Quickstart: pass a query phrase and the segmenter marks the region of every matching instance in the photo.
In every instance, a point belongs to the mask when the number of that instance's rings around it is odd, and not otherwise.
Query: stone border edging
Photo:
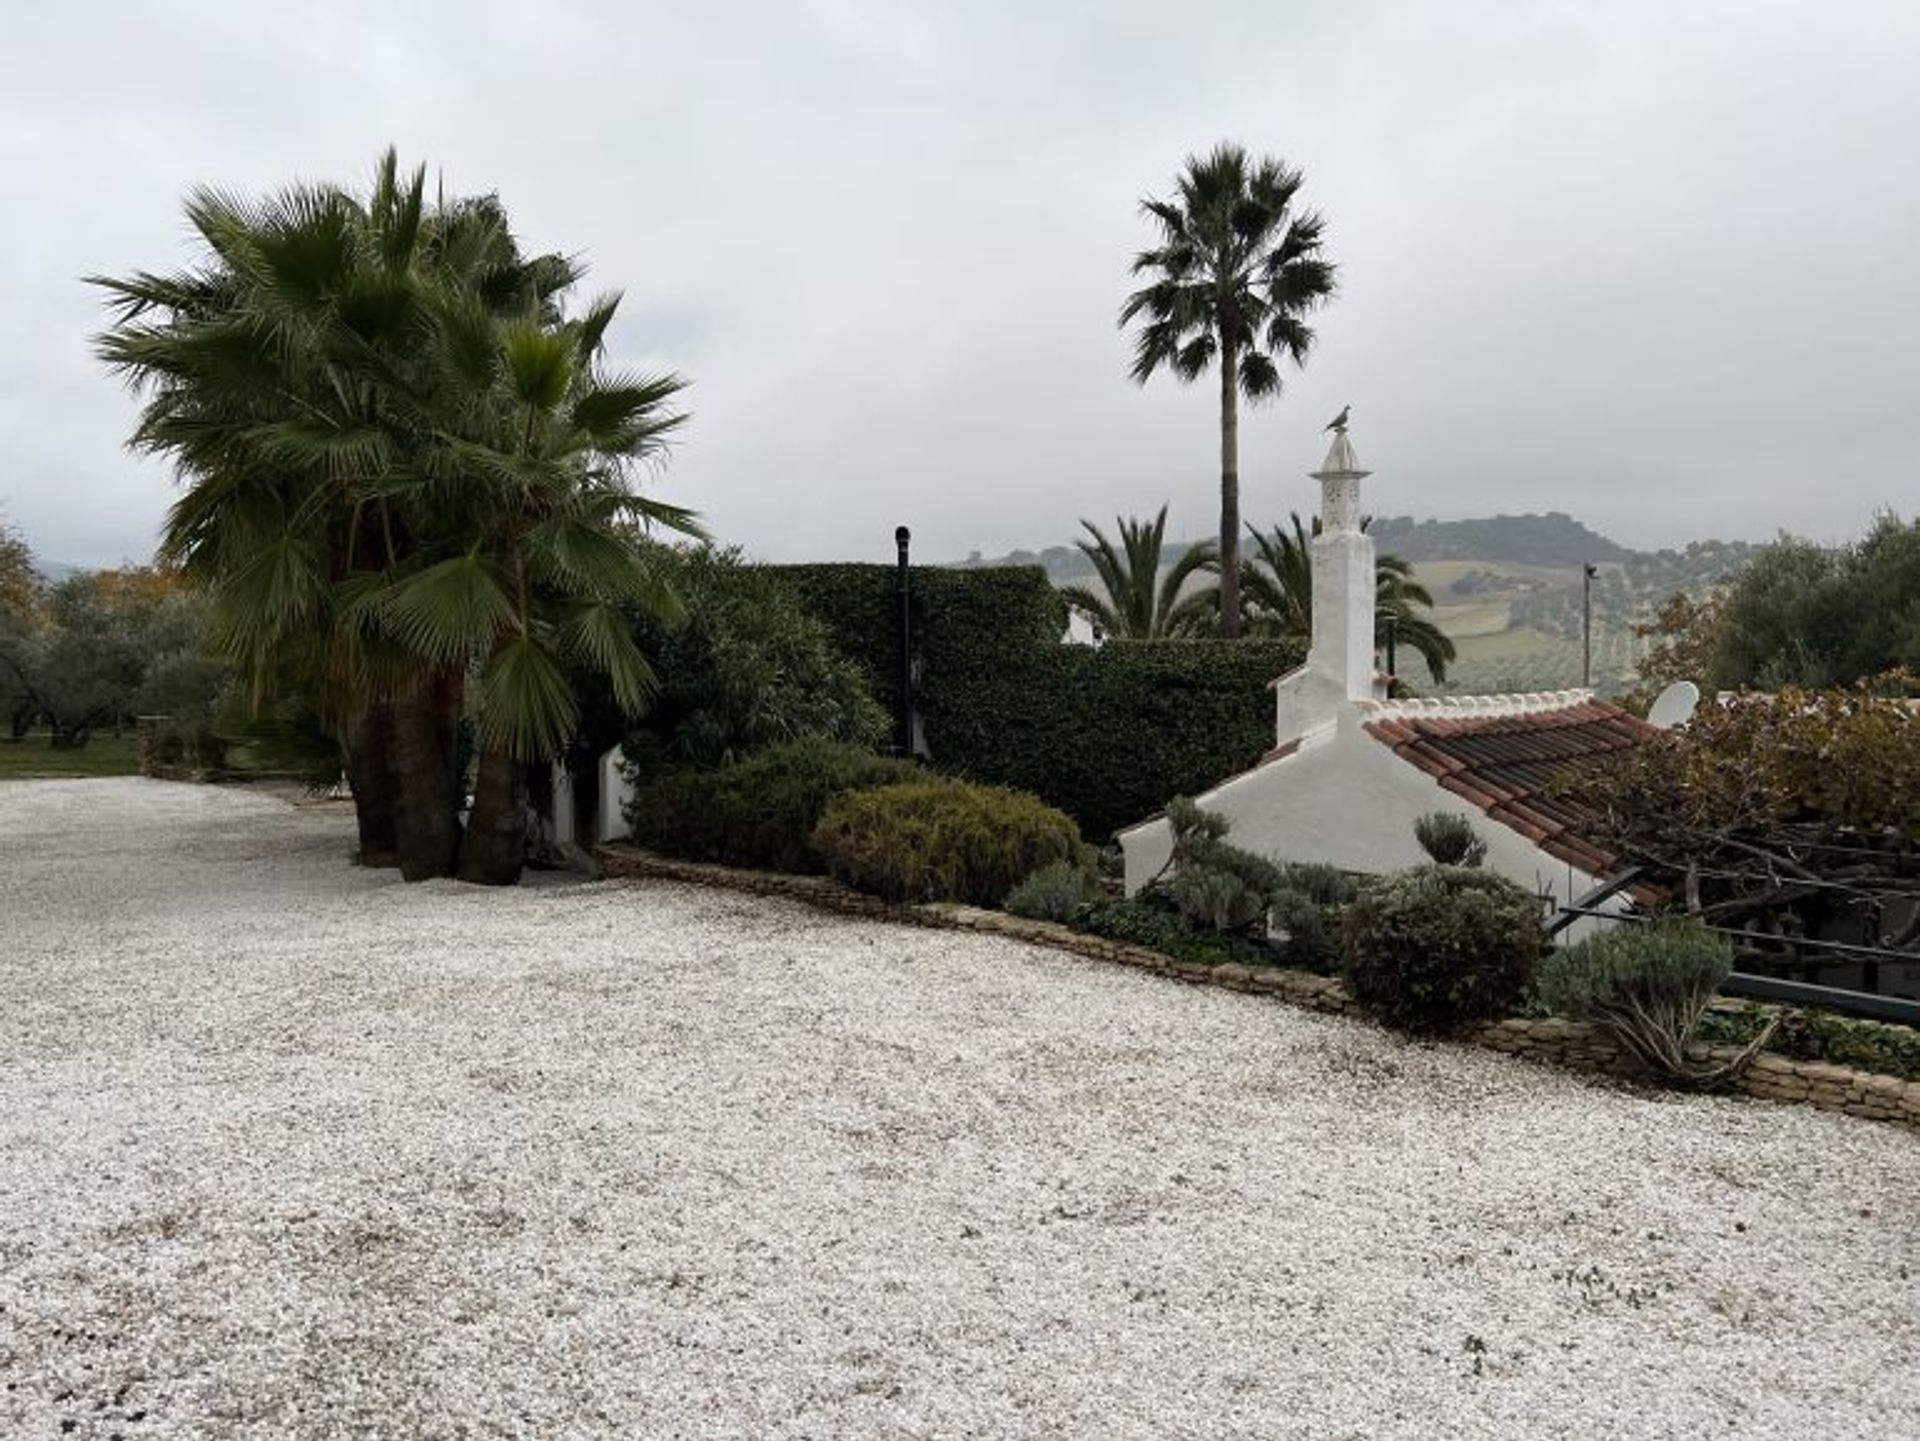
[[[997,934],[1198,984],[1272,996],[1289,1004],[1325,1013],[1359,1016],[1364,1013],[1340,980],[1285,968],[1181,961],[1153,950],[1074,930],[1066,926],[955,903],[897,904],[858,892],[830,878],[760,871],[674,859],[629,846],[610,844],[594,848],[602,878],[654,878],[791,899],[833,912],[925,927]],[[1730,1089],[1757,1099],[1798,1102],[1920,1131],[1920,1083],[1815,1061],[1801,1061],[1762,1052]],[[1507,1018],[1452,1039],[1572,1069],[1646,1081],[1635,1062],[1593,1025],[1551,1016],[1543,1019]],[[1733,1050],[1718,1048],[1707,1054],[1731,1057]]]

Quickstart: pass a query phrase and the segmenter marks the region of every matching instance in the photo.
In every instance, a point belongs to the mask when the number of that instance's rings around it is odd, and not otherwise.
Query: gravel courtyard
[[[1465,1049],[1408,1045],[1370,1028],[1234,994],[1194,990],[992,937],[891,928],[678,885],[407,886],[349,865],[350,815],[249,793],[132,780],[0,785],[0,1434],[35,1438],[524,1436],[904,1438],[1906,1438],[1920,1434],[1920,1138],[1812,1110],[1629,1093]]]

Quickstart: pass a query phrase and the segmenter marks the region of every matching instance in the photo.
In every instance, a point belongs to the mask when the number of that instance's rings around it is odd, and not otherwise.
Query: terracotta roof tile
[[[1598,815],[1556,788],[1562,777],[1592,770],[1661,733],[1646,722],[1606,702],[1586,700],[1552,709],[1518,713],[1450,716],[1412,713],[1382,717],[1365,725],[1367,732],[1402,758],[1555,857],[1593,875],[1604,875],[1618,868],[1618,860],[1596,841]]]

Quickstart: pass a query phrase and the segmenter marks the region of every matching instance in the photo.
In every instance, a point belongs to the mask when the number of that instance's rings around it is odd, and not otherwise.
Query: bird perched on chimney
[[[1329,431],[1344,433],[1347,428],[1351,407],[1350,404],[1343,407],[1340,413],[1324,428]]]

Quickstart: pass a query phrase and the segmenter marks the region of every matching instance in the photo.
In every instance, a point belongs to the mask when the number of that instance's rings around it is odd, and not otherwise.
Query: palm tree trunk
[[[346,767],[358,824],[358,862],[363,866],[381,868],[398,866],[399,858],[395,819],[396,785],[392,768],[393,716],[390,702],[371,701],[349,729],[346,746]]]
[[[1238,639],[1241,633],[1240,575],[1238,566],[1239,508],[1237,447],[1238,433],[1238,342],[1231,327],[1222,326],[1220,422],[1221,440],[1221,508],[1219,554],[1220,576],[1220,634],[1223,639]]]
[[[481,754],[475,782],[474,805],[460,853],[459,879],[479,884],[513,885],[520,879],[525,849],[527,788],[525,767],[506,752],[490,749]]]
[[[437,678],[392,701],[390,769],[394,785],[394,822],[398,863],[404,879],[413,881],[453,875],[459,844],[459,835],[448,690],[443,678]]]

